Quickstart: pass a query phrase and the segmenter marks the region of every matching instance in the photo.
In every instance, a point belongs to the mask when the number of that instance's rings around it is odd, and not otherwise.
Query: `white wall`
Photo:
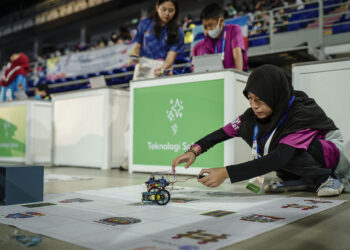
[[[303,91],[316,100],[316,101],[326,113],[335,123],[337,127],[341,130],[344,136],[344,145],[345,153],[349,159],[350,157],[350,113],[349,109],[350,105],[350,100],[349,96],[350,92],[350,59],[346,60],[333,60],[320,63],[310,64],[297,64],[293,66],[293,84],[296,89]]]

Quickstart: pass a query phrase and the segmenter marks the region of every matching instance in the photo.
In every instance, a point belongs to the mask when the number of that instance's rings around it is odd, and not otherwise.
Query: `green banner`
[[[209,133],[223,126],[224,120],[224,79],[214,80],[161,86],[138,88],[134,88],[133,140],[133,164],[161,166],[171,166],[172,160],[187,150],[188,146]],[[222,167],[224,163],[224,148],[223,144],[219,144],[198,158],[193,166],[204,168]]]
[[[0,106],[0,157],[5,157],[9,158],[14,157],[25,157],[25,150],[26,128],[26,105],[22,105],[18,106]]]

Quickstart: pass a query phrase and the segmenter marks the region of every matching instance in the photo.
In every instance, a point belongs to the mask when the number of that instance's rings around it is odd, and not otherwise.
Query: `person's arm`
[[[182,29],[180,27],[178,31],[179,33],[179,35],[178,42],[171,45],[169,50],[166,56],[165,60],[163,64],[160,68],[156,69],[155,70],[155,74],[156,76],[160,76],[162,75],[168,70],[172,67],[178,54],[180,54],[180,55],[184,53],[184,34]]]
[[[226,134],[223,128],[221,128],[206,136],[195,143],[191,150],[181,155],[172,161],[172,170],[174,174],[175,172],[175,168],[180,164],[185,162],[186,163],[184,167],[186,168],[190,167],[193,163],[198,155],[206,151],[218,143],[228,139],[233,138]]]
[[[167,56],[163,64],[160,68],[156,68],[155,71],[155,75],[157,76],[161,76],[165,74],[167,74],[167,72],[172,66],[178,53],[174,51],[169,51],[167,54]]]
[[[197,145],[200,147],[200,153],[205,153],[208,149],[221,142],[231,138],[237,137],[241,124],[241,115],[234,120],[226,125],[222,128],[217,130],[201,139],[194,144]]]
[[[176,166],[182,163],[186,162],[184,167],[187,168],[193,163],[198,155],[205,152],[216,144],[229,139],[237,136],[241,125],[241,118],[239,115],[233,122],[229,123],[223,127],[209,134],[198,141],[193,145],[189,151],[173,160],[172,165],[172,171],[175,173]]]
[[[236,68],[236,69],[241,70],[243,70],[243,56],[242,49],[239,47],[237,47],[233,49],[233,55]]]
[[[198,145],[200,149],[200,153],[203,153],[210,149],[212,147],[219,143],[229,139],[232,138],[225,132],[223,128],[221,128],[209,134],[196,142],[195,143],[194,145]]]
[[[285,168],[294,155],[297,149],[285,144],[279,144],[272,152],[267,155],[257,159],[243,163],[224,167],[208,169],[202,169],[198,175],[209,174],[197,181],[208,187],[217,187],[229,177],[232,183],[245,180],[268,173],[274,171],[278,169]]]
[[[26,77],[25,77],[22,75],[18,75],[15,79],[12,84],[15,86],[14,91],[14,92],[21,91],[26,91],[27,87],[27,82]]]
[[[258,159],[239,164],[228,166],[226,168],[230,179],[232,183],[240,181],[245,180],[258,176],[286,167],[288,162],[290,161],[296,152],[295,148],[285,144],[279,143],[275,149],[268,154]]]
[[[137,42],[135,42],[135,44],[134,48],[132,52],[132,55],[135,56],[139,57],[140,55],[141,48],[141,44]]]
[[[147,18],[146,20],[143,20],[138,24],[137,31],[133,40],[133,41],[135,44],[134,51],[133,49],[132,55],[137,57],[141,56],[141,49],[143,42],[144,38],[144,34],[150,24],[150,22]]]

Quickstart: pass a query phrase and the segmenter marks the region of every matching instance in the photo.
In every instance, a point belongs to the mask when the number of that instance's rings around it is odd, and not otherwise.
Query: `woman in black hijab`
[[[208,135],[192,145],[186,153],[178,157],[173,161],[172,168],[174,172],[177,165],[186,161],[185,168],[187,168],[194,162],[196,157],[218,143],[234,137],[242,137],[252,148],[252,153],[255,159],[251,161],[221,168],[202,169],[200,176],[207,172],[207,175],[197,180],[208,187],[215,187],[221,184],[226,178],[230,178],[232,183],[253,178],[275,170],[282,183],[273,183],[265,187],[265,191],[269,192],[291,190],[317,189],[318,196],[330,196],[339,195],[343,190],[350,191],[349,176],[349,164],[342,152],[342,135],[333,122],[316,103],[303,92],[294,90],[289,77],[278,67],[271,65],[263,65],[252,72],[243,93],[249,101],[251,107],[231,123]]]

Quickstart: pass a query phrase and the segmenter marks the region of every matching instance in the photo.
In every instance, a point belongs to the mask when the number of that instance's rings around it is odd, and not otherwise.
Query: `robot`
[[[170,182],[163,176],[160,178],[156,179],[155,176],[159,173],[152,173],[151,176],[145,183],[147,190],[147,192],[142,192],[142,195],[141,204],[144,204],[144,202],[154,202],[159,205],[166,205],[170,200],[170,195],[169,191],[166,190],[166,187],[175,182]]]

